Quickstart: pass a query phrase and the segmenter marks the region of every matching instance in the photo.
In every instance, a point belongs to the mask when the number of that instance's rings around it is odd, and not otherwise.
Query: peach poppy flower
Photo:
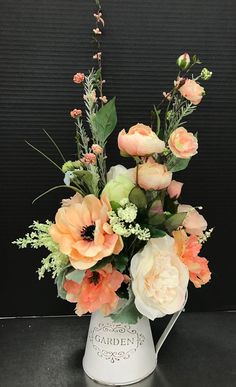
[[[192,235],[188,237],[184,230],[180,230],[178,231],[174,231],[173,234],[175,241],[176,250],[178,255],[181,259],[184,264],[188,267],[190,281],[192,281],[195,287],[198,288],[207,283],[211,278],[211,273],[208,267],[208,261],[206,258],[200,257],[198,255],[201,249],[202,245],[199,243],[196,235]]]
[[[121,237],[114,233],[108,223],[108,212],[111,211],[111,206],[105,195],[100,199],[91,194],[83,197],[77,193],[76,199],[77,203],[72,201],[70,205],[61,207],[57,212],[55,219],[56,223],[51,226],[49,231],[52,238],[59,245],[60,251],[68,256],[73,267],[82,270],[87,269],[95,265],[97,261],[112,254],[119,254],[123,247],[123,243]]]
[[[93,272],[91,270],[87,270],[83,279],[80,284],[70,280],[65,280],[64,287],[67,293],[66,299],[71,302],[77,302],[76,309],[76,314],[80,316],[88,312],[92,313],[99,310],[105,315],[108,315],[116,308],[119,298],[115,292],[121,285],[124,280],[124,276],[119,272],[113,268],[111,264],[107,264],[103,268]]]

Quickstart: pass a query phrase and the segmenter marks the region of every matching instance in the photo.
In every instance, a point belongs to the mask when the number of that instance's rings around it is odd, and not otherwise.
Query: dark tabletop
[[[98,387],[99,385],[90,380],[84,373],[81,367],[81,363],[87,335],[89,320],[87,316],[79,318],[72,316],[65,317],[19,318],[0,319],[0,387],[52,387],[56,386],[69,387]],[[155,373],[145,380],[132,386],[150,387],[236,387],[236,312],[218,312],[216,313],[183,313],[180,317],[161,350],[159,355],[158,366]],[[159,337],[166,321],[165,317],[153,324],[153,333],[155,340]]]

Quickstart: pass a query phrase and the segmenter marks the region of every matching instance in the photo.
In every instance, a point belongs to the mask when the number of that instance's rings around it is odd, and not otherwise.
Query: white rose
[[[135,305],[140,313],[152,320],[158,317],[162,317],[166,314],[172,314],[180,310],[183,306],[189,279],[189,273],[187,268],[176,254],[174,239],[168,235],[161,238],[153,238],[149,240],[144,249],[134,255],[131,261],[131,265],[130,270],[132,278],[132,287],[135,297]]]
[[[124,175],[128,177],[134,184],[135,182],[135,168],[126,169],[123,165],[117,165],[111,167],[107,174],[107,179],[108,183],[111,179],[115,179],[120,175]]]

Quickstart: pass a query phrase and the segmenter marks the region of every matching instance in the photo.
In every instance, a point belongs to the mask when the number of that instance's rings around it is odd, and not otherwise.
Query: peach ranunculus
[[[186,159],[191,157],[196,154],[197,154],[198,144],[197,138],[192,134],[194,133],[188,132],[184,127],[180,127],[176,129],[171,133],[171,134],[168,141],[168,144],[173,154],[177,157]]]
[[[57,212],[55,219],[56,222],[50,227],[50,234],[53,240],[59,245],[60,251],[68,256],[73,267],[82,270],[87,269],[95,265],[97,261],[112,254],[119,254],[123,247],[123,243],[121,237],[114,233],[108,223],[108,212],[111,211],[111,206],[104,194],[100,200],[96,196],[91,194],[83,197],[77,193],[76,198],[77,202],[71,201],[71,204],[61,207]]]
[[[190,79],[186,79],[184,83],[179,89],[179,91],[184,98],[185,98],[195,105],[197,105],[201,102],[202,98],[205,93],[205,91],[203,87],[199,85],[196,81]]]
[[[179,182],[175,180],[172,180],[170,184],[167,188],[167,191],[170,197],[170,198],[174,198],[178,199],[181,193],[183,184],[182,182]]]
[[[161,140],[158,137],[152,130],[149,126],[139,123],[129,129],[127,134],[124,128],[119,134],[118,137],[118,146],[121,152],[126,155],[135,156],[145,156],[150,155],[154,153],[162,153],[165,147],[165,143]]]
[[[168,235],[160,238],[153,238],[149,240],[143,249],[134,255],[131,261],[131,265],[130,270],[132,278],[132,287],[135,297],[135,305],[140,313],[152,320],[158,317],[162,317],[166,314],[172,314],[180,310],[183,306],[189,279],[189,276],[187,268],[176,254],[174,239]]]
[[[142,188],[146,190],[160,190],[165,188],[168,187],[171,181],[172,177],[172,172],[168,171],[167,167],[165,165],[156,163],[153,159],[154,158],[149,157],[146,163],[142,164],[138,166],[138,185]]]
[[[192,235],[188,237],[184,230],[180,230],[178,231],[174,231],[173,234],[175,241],[177,255],[181,258],[182,262],[186,265],[189,271],[190,281],[192,281],[195,287],[198,288],[207,283],[211,278],[211,273],[208,267],[208,262],[206,258],[200,257],[198,255],[201,249],[201,243],[199,243],[196,235]]]
[[[120,288],[121,284],[124,280],[124,276],[120,272],[113,268],[111,264],[109,263],[101,269],[95,271],[87,270],[81,283],[78,283],[72,280],[66,280],[64,284],[64,288],[67,292],[66,299],[71,302],[76,302],[76,314],[80,316],[88,312],[92,313],[99,310],[105,315],[109,315],[116,308],[119,298],[115,292]]]
[[[187,212],[187,214],[183,222],[183,225],[187,233],[190,234],[194,235],[201,236],[203,233],[207,228],[207,223],[205,219],[195,208],[190,205],[189,205],[182,204],[178,206],[177,212],[179,213],[183,212]]]

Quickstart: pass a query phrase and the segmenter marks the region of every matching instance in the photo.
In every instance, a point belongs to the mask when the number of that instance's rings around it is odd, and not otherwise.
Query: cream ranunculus
[[[134,175],[135,177],[134,168],[130,170],[129,170],[124,167],[120,165],[111,168],[109,172],[108,173],[108,182],[104,188],[102,193],[105,193],[111,203],[113,201],[119,203],[122,199],[127,198],[128,198],[130,191],[135,187],[134,180],[135,182]]]
[[[162,317],[167,314],[172,314],[180,310],[183,306],[189,279],[189,273],[187,267],[182,263],[175,250],[175,243],[173,238],[168,235],[161,238],[153,238],[149,240],[143,250],[134,255],[131,261],[131,265],[130,270],[132,278],[132,287],[135,297],[135,305],[140,313],[152,320],[158,317]]]
[[[109,170],[107,174],[107,180],[108,182],[113,179],[115,179],[120,175],[124,175],[128,177],[133,183],[135,183],[136,175],[136,168],[130,168],[128,169],[123,166],[124,165],[117,164],[119,165],[112,166]]]

